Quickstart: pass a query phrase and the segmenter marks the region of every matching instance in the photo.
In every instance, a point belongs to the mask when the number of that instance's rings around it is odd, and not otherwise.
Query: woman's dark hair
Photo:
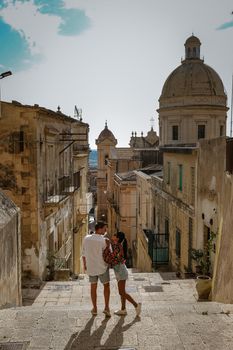
[[[116,237],[118,238],[119,242],[120,243],[122,244],[124,256],[124,259],[127,259],[127,255],[128,245],[127,241],[125,237],[125,234],[124,233],[119,231],[119,232],[116,233]]]

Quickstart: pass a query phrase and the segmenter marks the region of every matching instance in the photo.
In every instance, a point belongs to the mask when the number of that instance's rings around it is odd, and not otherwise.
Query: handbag
[[[109,248],[107,246],[103,251],[103,258],[104,262],[110,266],[111,267],[112,267],[114,262],[113,260],[114,260],[112,256],[112,254]]]

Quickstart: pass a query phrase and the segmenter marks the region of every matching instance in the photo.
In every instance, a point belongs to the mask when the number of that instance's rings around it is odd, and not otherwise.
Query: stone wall
[[[21,271],[20,234],[20,216],[18,208],[14,204],[11,200],[6,197],[1,191],[0,193],[0,292],[0,307],[6,307],[18,305],[21,305]]]
[[[232,229],[233,225],[233,177],[232,172],[223,172],[221,177],[222,181],[222,188],[220,194],[220,204],[218,208],[217,207],[218,213],[217,214],[219,218],[218,236],[216,254],[213,281],[212,300],[227,303],[233,303],[233,279],[232,275],[233,267],[233,233]]]
[[[138,230],[137,235],[137,255],[136,259],[137,263],[136,267],[141,271],[145,272],[149,272],[153,271],[152,265],[152,261],[148,253],[148,241],[145,235],[142,230]]]

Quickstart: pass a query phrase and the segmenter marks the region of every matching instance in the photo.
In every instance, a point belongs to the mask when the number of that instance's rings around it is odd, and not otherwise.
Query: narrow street
[[[143,306],[140,318],[135,317],[135,312],[132,306],[128,304],[128,315],[124,317],[113,315],[113,311],[119,308],[119,299],[114,276],[112,272],[111,293],[111,302],[112,318],[106,318],[102,312],[103,308],[102,286],[98,290],[98,300],[99,308],[97,317],[92,317],[90,312],[91,308],[89,293],[89,285],[86,275],[77,281],[65,282],[48,282],[31,306],[22,307],[0,310],[0,350],[14,349],[41,350],[51,349],[56,350],[111,350],[115,349],[134,350],[178,350],[185,349],[190,350],[213,349],[218,350],[233,349],[233,305],[196,301],[195,280],[178,280],[173,273],[139,273],[131,271],[127,291],[138,301],[142,301]]]

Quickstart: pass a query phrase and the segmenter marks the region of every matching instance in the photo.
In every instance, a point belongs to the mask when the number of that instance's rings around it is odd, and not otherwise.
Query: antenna
[[[231,113],[230,128],[230,137],[232,137],[232,130],[233,116],[233,110],[232,112],[233,106],[233,73],[232,76],[232,84],[231,99]]]
[[[77,107],[75,104],[74,111],[74,118],[75,118],[80,121],[82,121],[82,109],[81,108],[77,108]]]

